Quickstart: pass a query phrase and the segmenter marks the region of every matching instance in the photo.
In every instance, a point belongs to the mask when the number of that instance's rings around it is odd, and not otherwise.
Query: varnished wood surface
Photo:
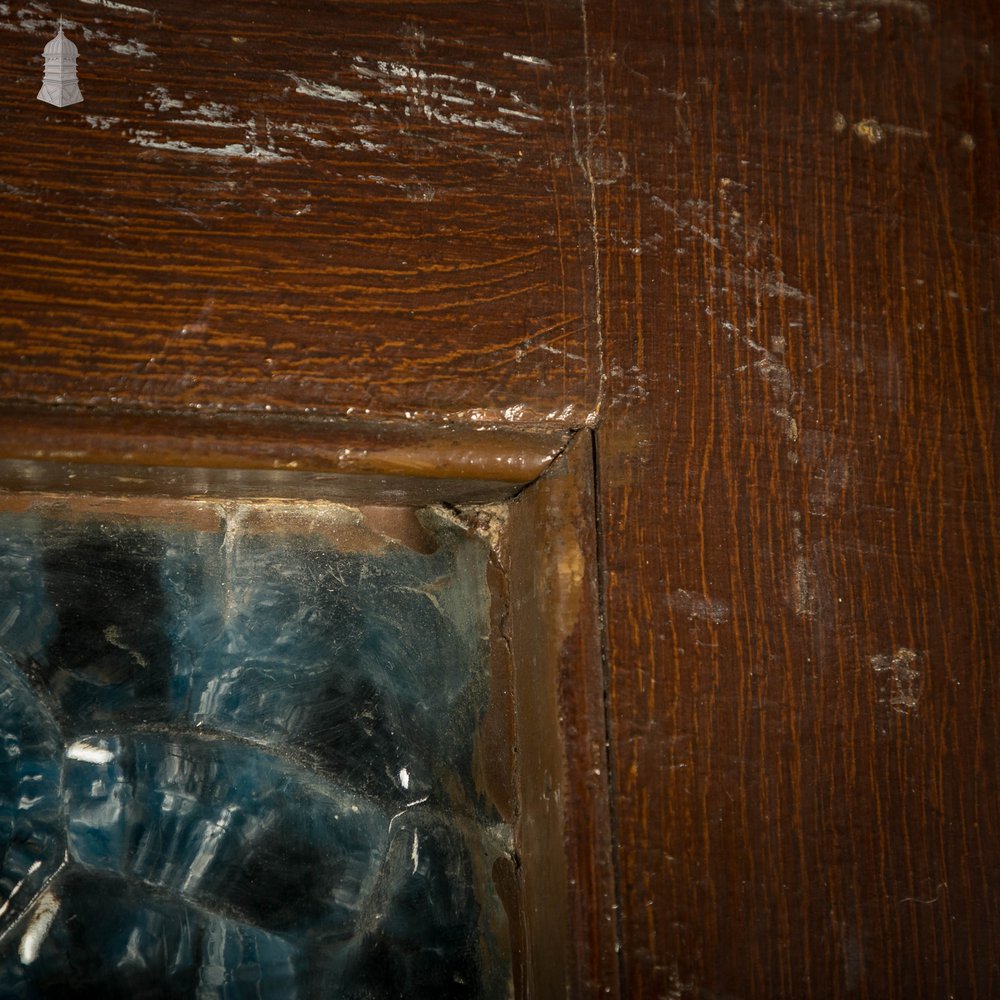
[[[607,113],[604,160],[628,165],[623,177],[598,189],[611,383],[609,412],[597,435],[605,553],[624,996],[688,998],[983,998],[1000,996],[1000,854],[997,503],[995,411],[998,214],[997,15],[991,3],[681,0],[677,3],[597,5],[590,12],[590,44]]]
[[[459,424],[426,425],[407,421],[372,423],[299,417],[191,414],[182,419],[172,414],[150,414],[123,409],[111,414],[63,407],[0,407],[0,462],[59,462],[80,481],[90,466],[119,467],[119,474],[128,477],[127,467],[140,466],[170,470],[203,469],[280,472],[291,482],[296,474],[406,478],[439,481],[442,496],[462,483],[471,488],[456,490],[467,500],[495,500],[509,495],[538,477],[569,440],[569,433]]]
[[[566,742],[534,743],[533,790],[552,815],[569,815],[568,841],[536,811],[540,842],[524,846],[551,896],[553,961],[521,970],[543,992],[559,967],[578,994],[686,998],[992,997],[1000,993],[1000,844],[996,429],[997,182],[996,17],[988,0],[949,5],[918,0],[679,0],[673,3],[375,4],[304,8],[250,3],[235,20],[184,1],[154,15],[80,2],[62,12],[94,35],[80,44],[85,105],[59,112],[32,103],[51,16],[11,3],[1,19],[0,202],[0,398],[18,415],[3,423],[3,455],[180,467],[189,464],[377,473],[486,482],[506,495],[550,461],[565,428],[595,421],[600,542],[586,542],[582,574],[602,550],[615,867],[602,866],[593,689],[575,693],[569,654],[591,664],[593,637],[581,629],[556,646],[562,687],[535,691],[524,673],[517,699]],[[523,589],[582,595],[584,613],[600,618],[567,560],[569,581],[520,579]],[[476,426],[548,424],[555,435],[478,438]],[[560,814],[543,779],[562,766],[562,795],[578,794],[581,808]],[[571,554],[539,508],[520,515]],[[502,107],[538,116],[501,131]],[[620,964],[608,955],[607,921],[617,921]],[[360,461],[341,453],[376,444]],[[27,419],[30,402],[54,412]],[[567,518],[585,517],[565,494]],[[219,409],[230,423],[202,423]]]
[[[588,431],[579,432],[545,475],[506,506],[502,551],[508,583],[504,633],[514,665],[515,756],[521,808],[514,841],[522,886],[522,975],[527,997],[549,1000],[557,998],[618,997],[618,949],[613,858],[606,766],[606,728],[596,567],[597,553],[592,437]]]
[[[573,4],[356,3],[315,5],[251,0],[237,8],[182,0],[163,6],[72,0],[58,8],[15,0],[0,10],[0,400],[116,410],[121,405],[164,411],[284,412],[380,419],[581,426],[595,411],[602,359],[593,317],[591,204],[578,167],[575,106],[584,100],[581,13]],[[56,29],[58,12],[77,46],[83,103],[59,110],[35,99],[42,77],[41,49]]]

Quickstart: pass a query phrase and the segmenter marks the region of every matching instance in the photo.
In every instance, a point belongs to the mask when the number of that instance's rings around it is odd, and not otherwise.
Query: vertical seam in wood
[[[620,844],[617,801],[617,780],[612,749],[615,742],[614,721],[610,697],[611,682],[606,609],[606,575],[601,486],[597,432],[588,430],[591,439],[593,480],[594,484],[595,554],[599,636],[605,739],[604,767],[607,778],[609,817],[611,840],[611,860],[614,884],[613,914],[615,963],[618,977],[618,992],[622,1000],[626,997],[625,968],[622,958],[622,902],[621,879],[618,848]]]

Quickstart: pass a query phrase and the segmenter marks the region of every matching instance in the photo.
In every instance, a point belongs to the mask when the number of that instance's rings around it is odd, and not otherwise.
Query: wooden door
[[[184,1],[166,10],[80,3],[62,12],[79,44],[83,103],[59,111],[36,102],[41,49],[55,22],[41,7],[12,2],[2,18],[2,420],[8,482],[35,485],[129,468],[160,483],[241,481],[241,490],[267,494],[282,469],[307,492],[342,489],[373,475],[383,498],[510,504],[510,585],[523,595],[541,580],[547,616],[572,623],[548,647],[544,698],[522,676],[513,699],[559,739],[532,743],[539,767],[523,787],[526,819],[548,816],[521,877],[558,906],[527,903],[525,953],[550,945],[550,963],[525,960],[524,988],[538,995],[657,997],[988,997],[1000,990],[996,655],[998,590],[994,315],[998,224],[995,14],[990,3],[693,0],[665,3],[340,4],[326,8],[250,3],[237,18]],[[524,552],[533,548],[552,556],[539,571]],[[558,785],[566,811],[545,805]]]

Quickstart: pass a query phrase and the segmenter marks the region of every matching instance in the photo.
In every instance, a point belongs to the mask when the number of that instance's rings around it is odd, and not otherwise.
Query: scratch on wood
[[[724,192],[721,205],[715,206],[705,199],[689,199],[679,205],[673,205],[657,195],[651,195],[651,202],[673,218],[679,231],[726,255],[720,267],[730,277],[736,277],[749,290],[774,298],[780,298],[801,301],[811,301],[811,297],[786,281],[776,255],[765,248],[771,234],[765,224],[748,222],[741,213],[727,205]],[[737,255],[743,247],[747,248],[745,256],[750,259],[739,260]],[[760,263],[752,262],[755,256],[760,257]]]
[[[603,307],[603,273],[596,183],[593,169],[595,137],[592,120],[592,103],[593,87],[587,6],[587,0],[579,0],[584,60],[585,118],[584,144],[581,150],[577,134],[576,116],[573,101],[569,101],[571,136],[575,159],[586,181],[589,198],[591,239],[593,259],[594,301],[593,309],[597,336],[597,354],[600,367],[598,399],[588,424],[592,426],[599,419],[604,403],[607,390],[608,374],[605,368],[605,343]]]
[[[935,888],[935,896],[926,899],[918,897],[907,897],[901,898],[898,902],[898,906],[907,903],[913,903],[923,905],[930,905],[939,901],[942,891],[947,891],[948,887],[947,882],[942,881],[937,884]]]
[[[871,145],[876,145],[884,140],[888,134],[903,138],[908,138],[925,140],[930,138],[929,132],[912,127],[881,122],[874,118],[866,118],[853,123],[850,127],[851,131],[855,136]],[[834,114],[833,123],[834,131],[841,133],[847,129],[848,125],[847,120],[842,113],[838,112]]]

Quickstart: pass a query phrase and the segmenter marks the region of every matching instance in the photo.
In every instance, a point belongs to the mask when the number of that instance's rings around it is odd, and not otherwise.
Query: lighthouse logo
[[[58,107],[63,107],[81,102],[83,98],[78,83],[76,66],[78,53],[77,46],[64,35],[61,17],[57,36],[47,43],[44,50],[45,68],[42,86],[37,96],[41,100]]]

